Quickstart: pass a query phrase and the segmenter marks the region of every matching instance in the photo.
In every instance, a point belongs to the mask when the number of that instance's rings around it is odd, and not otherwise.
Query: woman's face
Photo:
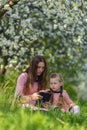
[[[37,76],[40,76],[43,72],[45,68],[45,63],[43,62],[39,62],[37,67],[37,71],[36,72]]]

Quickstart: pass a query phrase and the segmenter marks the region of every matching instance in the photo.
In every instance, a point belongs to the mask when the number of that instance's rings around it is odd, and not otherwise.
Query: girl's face
[[[39,62],[37,67],[37,71],[36,72],[37,76],[40,76],[43,72],[45,68],[45,63],[43,62]]]
[[[50,78],[50,88],[54,91],[59,91],[61,86],[62,86],[62,82],[59,81],[58,78]]]

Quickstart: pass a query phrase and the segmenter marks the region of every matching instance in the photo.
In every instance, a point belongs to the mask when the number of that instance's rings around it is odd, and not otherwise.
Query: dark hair
[[[37,55],[32,59],[32,60],[29,67],[26,69],[26,71],[28,74],[28,79],[26,84],[26,88],[28,88],[28,89],[34,85],[32,84],[36,81],[37,75],[36,73],[39,62],[44,62],[45,66],[43,73],[39,76],[38,77],[38,81],[37,81],[39,84],[39,90],[44,89],[46,88],[47,82],[46,78],[47,74],[47,66],[46,61],[44,57],[45,56]]]

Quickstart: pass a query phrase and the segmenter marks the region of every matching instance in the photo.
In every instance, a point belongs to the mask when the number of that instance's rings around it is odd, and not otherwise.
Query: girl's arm
[[[71,99],[65,89],[63,92],[63,96],[65,103],[69,105],[69,107],[71,107],[75,105],[75,104]]]

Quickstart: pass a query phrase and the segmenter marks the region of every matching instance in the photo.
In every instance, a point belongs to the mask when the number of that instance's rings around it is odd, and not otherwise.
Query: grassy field
[[[12,111],[11,107],[7,103],[3,104],[0,103],[0,129],[3,130],[9,129],[10,130],[29,130],[27,129],[34,130],[54,130],[52,129],[59,130],[87,130],[87,103],[83,102],[85,103],[80,104],[81,108],[81,114],[79,115],[75,115],[68,113],[60,113],[60,111],[58,110],[54,110],[46,112],[40,111],[32,111],[27,108],[25,109],[21,108],[21,107],[13,109]]]
[[[12,101],[15,88],[15,84],[17,75],[14,75],[12,78],[8,76],[6,76],[4,80],[0,82],[0,130],[35,130],[87,130],[87,102],[82,100],[76,101],[80,107],[81,108],[81,112],[80,115],[76,115],[68,113],[62,113],[58,110],[52,110],[47,112],[39,111],[33,111],[29,110],[29,108],[24,109],[21,107],[16,107],[16,103],[15,106],[12,110],[11,105],[11,103]]]

